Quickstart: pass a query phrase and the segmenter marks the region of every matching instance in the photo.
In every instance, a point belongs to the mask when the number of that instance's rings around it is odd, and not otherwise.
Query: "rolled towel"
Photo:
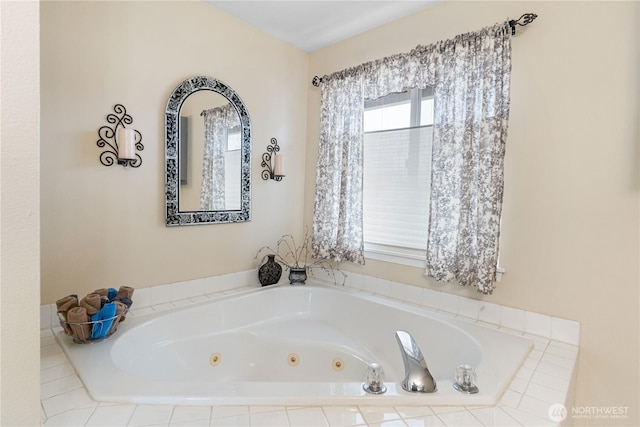
[[[116,297],[113,302],[120,302],[127,306],[129,308],[130,308],[132,304],[132,300],[128,298],[122,297]]]
[[[124,321],[126,317],[125,313],[128,308],[128,306],[123,303],[119,301],[115,301],[113,302],[116,306],[116,316],[121,316],[118,321],[120,322]]]
[[[67,323],[67,319],[66,317],[67,311],[74,307],[78,307],[78,300],[77,295],[74,294],[60,299],[56,301],[57,310],[58,314],[62,321],[60,323],[63,328],[66,335],[72,335],[73,332]]]
[[[81,341],[85,341],[90,338],[91,326],[88,322],[89,322],[89,317],[87,311],[84,307],[75,307],[70,309],[67,313],[67,321],[73,333],[74,338]]]
[[[108,296],[108,289],[106,288],[100,288],[95,290],[91,293],[97,294],[101,296],[109,297]]]
[[[117,295],[118,291],[114,288],[108,288],[108,294],[107,294],[109,301],[113,300]]]
[[[116,310],[117,308],[115,303],[109,303],[104,305],[100,311],[91,316],[91,320],[94,322],[93,326],[91,330],[91,339],[98,339],[105,338],[110,329],[116,314]]]
[[[91,293],[84,297],[80,302],[80,306],[85,308],[89,317],[100,311],[102,306],[101,300],[101,296],[95,293]]]
[[[65,312],[74,307],[78,306],[78,299],[77,295],[74,294],[60,299],[56,301],[57,311],[60,312]]]
[[[125,286],[121,286],[118,291],[117,293],[117,297],[120,298],[124,298],[131,299],[135,289],[131,287]]]

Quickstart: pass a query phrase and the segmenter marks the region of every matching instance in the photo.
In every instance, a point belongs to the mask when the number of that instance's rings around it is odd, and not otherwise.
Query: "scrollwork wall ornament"
[[[118,146],[116,137],[117,131],[119,127],[126,128],[125,125],[129,125],[133,123],[131,115],[126,112],[126,108],[121,104],[114,105],[114,113],[109,113],[106,118],[106,122],[114,126],[105,125],[99,128],[98,132],[99,138],[96,145],[101,148],[107,148],[99,156],[100,162],[105,166],[111,166],[116,163],[125,166],[130,166],[134,168],[140,167],[142,163],[142,158],[137,152],[135,153],[136,159],[119,159],[118,154]],[[145,148],[142,143],[142,137],[140,131],[134,130],[136,136],[134,144],[136,151],[141,151]]]
[[[282,175],[275,175],[273,168],[271,163],[272,157],[275,153],[279,152],[280,148],[276,138],[271,138],[271,144],[267,146],[267,152],[263,153],[262,158],[261,166],[267,168],[262,171],[262,176],[263,180],[273,179],[277,181],[281,181],[283,177]]]

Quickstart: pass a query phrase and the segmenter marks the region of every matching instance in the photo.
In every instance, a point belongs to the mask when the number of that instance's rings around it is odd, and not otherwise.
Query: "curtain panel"
[[[205,129],[201,195],[200,202],[200,209],[208,211],[213,210],[225,210],[226,206],[225,187],[225,153],[227,149],[227,140],[228,130],[240,125],[238,115],[235,109],[230,103],[226,105],[202,111],[201,115],[204,116]]]
[[[434,116],[430,216],[427,247],[426,274],[439,281],[456,281],[461,285],[475,285],[480,293],[489,294],[493,291],[497,264],[499,229],[503,190],[503,165],[509,110],[509,91],[511,64],[510,26],[505,22],[478,31],[460,35],[452,39],[417,47],[408,53],[391,56],[322,77],[320,134],[313,233],[313,256],[321,258],[364,263],[362,227],[362,158],[364,101],[415,88],[434,87],[435,105]]]

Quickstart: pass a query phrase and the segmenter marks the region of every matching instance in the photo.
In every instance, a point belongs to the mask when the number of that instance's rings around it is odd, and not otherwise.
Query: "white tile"
[[[132,307],[139,308],[147,307],[151,305],[151,295],[150,288],[146,287],[148,288],[143,288],[135,289],[132,299],[133,303]]]
[[[250,417],[247,413],[246,415],[240,415],[225,417],[216,418],[212,418],[209,425],[212,427],[248,427],[252,426]]]
[[[41,346],[40,351],[40,357],[54,355],[63,352],[59,345],[55,343],[50,345]]]
[[[165,303],[171,301],[171,285],[161,285],[157,286],[150,287],[150,296],[149,305],[153,305],[152,306]]]
[[[459,296],[442,292],[440,298],[440,305],[439,310],[447,312],[455,315],[458,313],[459,303]]]
[[[76,374],[64,377],[41,384],[41,400],[47,399],[54,396],[59,395],[72,390],[83,387],[84,386]]]
[[[457,412],[464,411],[466,407],[460,406],[433,406],[435,407],[431,407],[432,411],[437,415],[442,414],[453,412]]]
[[[40,331],[40,335],[41,339],[46,337],[53,336],[53,331],[52,333],[51,329],[41,329]]]
[[[484,304],[483,302],[470,298],[463,297],[459,297],[458,315],[471,319],[476,320],[479,318],[479,314]]]
[[[210,294],[222,292],[224,288],[224,284],[220,276],[214,276],[203,279],[203,290],[205,294]]]
[[[151,308],[156,312],[160,312],[170,310],[176,307],[170,302],[166,302],[168,303],[164,303],[153,305]]]
[[[261,413],[272,412],[285,411],[287,407],[283,406],[249,406],[249,413],[252,414],[257,414]]]
[[[188,421],[172,422],[168,425],[171,427],[208,427],[210,422],[210,418],[203,418],[205,419],[188,420]]]
[[[551,426],[555,425],[548,417],[540,418],[514,408],[506,407],[501,407],[506,413],[517,421],[524,426]]]
[[[400,419],[400,415],[397,413],[393,407],[383,406],[360,406],[359,408],[366,422],[370,424],[373,423],[380,423],[388,421]]]
[[[96,408],[84,408],[80,409],[70,410],[48,418],[43,424],[44,427],[79,427],[84,426]]]
[[[70,363],[66,362],[66,363],[41,370],[40,374],[40,378],[41,384],[71,375],[75,375],[75,371]]]
[[[405,418],[404,421],[408,427],[446,427],[443,421],[435,415],[427,415],[422,417],[410,418]]]
[[[384,421],[386,422],[376,423],[372,423],[368,424],[368,427],[407,427],[406,423],[401,419],[397,419],[399,420]]]
[[[536,370],[536,373],[540,372],[548,375],[555,376],[556,378],[568,381],[571,379],[572,370],[553,364],[551,364],[541,360]]]
[[[527,333],[524,333],[523,336],[528,339],[532,341],[534,344],[534,349],[540,351],[544,352],[546,349],[550,341],[548,338],[538,336]]]
[[[101,406],[97,407],[86,424],[87,427],[95,427],[102,426],[106,427],[119,426],[126,426],[137,405],[128,405],[123,405]]]
[[[548,416],[549,407],[553,404],[546,402],[531,397],[524,394],[517,409],[535,416],[541,418],[549,417]],[[563,403],[561,402],[553,402],[556,403]]]
[[[429,407],[425,406],[395,406],[395,409],[402,418],[407,418],[422,417],[435,414]]]
[[[486,426],[490,426],[501,427],[499,426],[508,427],[518,426],[522,424],[518,422],[506,412],[499,407],[488,407],[490,408],[474,409],[469,411],[477,418]]]
[[[503,306],[501,312],[501,326],[518,331],[524,331],[525,327],[525,311],[518,309]]]
[[[254,413],[250,414],[251,427],[285,427],[290,425],[288,417],[287,412],[283,410],[284,411]]]
[[[40,329],[47,329],[51,327],[51,311],[52,309],[51,305],[44,305],[40,306]]]
[[[52,333],[51,335],[42,337],[42,335],[40,339],[40,346],[42,347],[44,346],[55,345],[53,344],[57,345],[57,342]],[[51,331],[50,328],[49,331]]]
[[[552,341],[547,348],[546,353],[555,355],[574,361],[578,354],[578,347],[571,345],[555,341]]]
[[[159,424],[167,424],[171,417],[173,410],[173,406],[167,405],[138,405],[130,419],[128,425],[131,426],[145,426]]]
[[[388,280],[379,278],[376,278],[375,287],[375,293],[381,295],[385,296],[394,297],[394,292],[393,294],[392,290],[394,287],[392,282]]]
[[[150,307],[148,305],[147,307],[137,308],[131,309],[127,315],[127,316],[132,315],[133,317],[142,316],[156,312]]]
[[[561,403],[565,402],[566,393],[546,386],[531,382],[527,388],[527,389],[524,395],[550,404]]]
[[[516,377],[525,380],[525,381],[529,381],[534,372],[534,370],[523,366],[519,370],[516,375]]]
[[[524,393],[529,383],[529,382],[518,377],[514,378],[509,387],[509,389],[519,393]]]
[[[530,312],[525,312],[525,332],[536,335],[549,338],[551,335],[551,317],[546,315]]]
[[[539,371],[536,371],[531,378],[531,383],[534,383],[542,385],[546,387],[564,392],[568,389],[569,384],[569,380],[552,375],[547,374]]]
[[[547,352],[542,357],[540,362],[558,366],[565,369],[570,370],[574,367],[574,361],[571,359],[569,359]]]
[[[288,416],[291,426],[306,426],[311,427],[319,426],[324,427],[329,426],[328,422],[321,408],[319,407],[309,407],[305,408],[292,410],[288,410]]]
[[[544,352],[539,350],[533,349],[529,354],[528,358],[529,358],[536,361],[540,361],[541,357],[543,356]]]
[[[464,410],[465,411],[452,412],[444,414],[438,414],[438,416],[447,426],[456,427],[477,427],[481,422],[474,416],[468,411]]]
[[[519,404],[522,397],[522,394],[509,389],[507,389],[504,393],[500,402],[502,406],[503,405],[510,407],[517,408]]]
[[[491,303],[486,302],[482,302],[482,306],[478,314],[478,320],[488,323],[496,325],[500,325],[501,315],[501,306]]]
[[[322,408],[330,427],[339,426],[352,426],[359,425],[367,423],[357,407],[341,406],[326,406]]]
[[[422,291],[422,305],[436,310],[440,310],[440,303],[442,292],[437,291],[430,289],[424,288]]]
[[[81,406],[93,402],[93,401],[84,388],[79,388],[74,390],[42,400],[42,405],[47,416],[50,417]]]
[[[183,299],[179,300],[176,300],[172,301],[172,304],[176,307],[186,306],[189,305],[193,304],[193,301],[190,299]]]
[[[553,317],[551,320],[551,339],[575,345],[578,345],[580,340],[580,322],[568,320]]]
[[[212,418],[225,417],[241,416],[245,415],[249,415],[249,406],[218,406],[212,408],[212,415],[211,413]]]
[[[57,354],[47,355],[41,357],[40,364],[40,369],[42,370],[59,365],[61,365],[68,362],[65,353],[55,353]]]
[[[201,295],[190,298],[190,300],[193,302],[201,302],[210,300],[210,298],[208,296],[204,295]]]
[[[208,424],[211,416],[212,408],[207,406],[176,406],[171,417],[170,423],[173,424],[196,420],[201,420],[206,419]]]

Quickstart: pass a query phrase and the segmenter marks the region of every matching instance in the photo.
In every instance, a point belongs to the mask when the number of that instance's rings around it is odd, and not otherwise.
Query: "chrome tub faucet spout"
[[[400,330],[396,331],[396,337],[403,359],[405,370],[405,377],[401,384],[403,389],[410,392],[427,393],[431,393],[437,391],[436,383],[429,371],[426,363],[419,347],[409,332]]]

